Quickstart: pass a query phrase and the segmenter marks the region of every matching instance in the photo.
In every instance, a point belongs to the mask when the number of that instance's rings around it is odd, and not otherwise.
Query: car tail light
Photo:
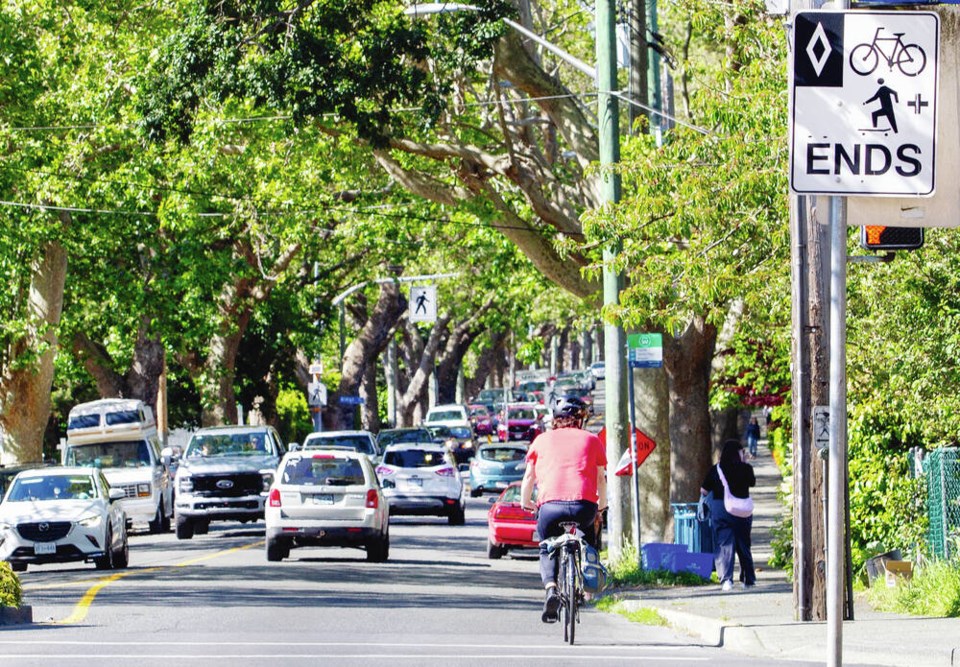
[[[365,508],[377,509],[379,505],[379,501],[377,491],[374,489],[367,489]]]
[[[388,466],[383,465],[379,465],[376,469],[376,473],[379,477],[391,475],[395,473],[394,469]]]
[[[519,505],[513,504],[498,504],[494,511],[494,517],[497,519],[503,519],[507,520],[516,519],[527,519],[531,518],[531,513],[522,509]]]
[[[445,467],[437,470],[436,473],[437,475],[445,477],[451,477],[455,476],[456,472],[452,467]]]
[[[278,488],[274,488],[270,490],[268,502],[270,507],[281,507],[281,499],[280,492]]]

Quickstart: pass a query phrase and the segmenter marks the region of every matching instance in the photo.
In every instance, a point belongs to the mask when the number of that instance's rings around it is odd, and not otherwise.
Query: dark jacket
[[[750,464],[743,462],[733,462],[723,465],[724,475],[730,487],[731,493],[735,496],[743,498],[749,497],[749,488],[755,486],[756,482],[754,471]],[[717,471],[717,466],[715,465],[710,468],[701,485],[706,490],[713,493],[714,498],[723,500],[724,490]]]

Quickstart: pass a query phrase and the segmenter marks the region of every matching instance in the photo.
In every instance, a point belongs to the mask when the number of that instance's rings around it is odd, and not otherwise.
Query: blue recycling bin
[[[711,529],[708,522],[701,522],[697,520],[697,503],[673,503],[674,521],[675,532],[674,539],[674,544],[682,544],[686,546],[688,551],[692,553],[713,553],[713,543]]]

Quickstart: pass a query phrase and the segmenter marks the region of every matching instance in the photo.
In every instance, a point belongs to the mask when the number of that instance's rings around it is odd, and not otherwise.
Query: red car
[[[474,432],[477,436],[486,435],[494,435],[494,421],[485,405],[477,404],[472,404],[468,406],[470,414],[470,421],[473,426]]]
[[[543,431],[543,426],[537,413],[535,404],[509,404],[497,425],[497,434],[500,442],[507,442],[513,440],[522,440],[531,441]]]
[[[538,549],[540,540],[536,534],[536,519],[534,513],[524,510],[520,504],[520,482],[514,482],[507,487],[493,503],[488,512],[488,559],[499,559],[509,550],[521,548]]]

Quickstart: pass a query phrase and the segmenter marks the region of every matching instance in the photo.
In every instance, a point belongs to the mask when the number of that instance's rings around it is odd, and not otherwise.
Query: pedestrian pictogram
[[[858,10],[843,12],[813,11],[799,12],[794,23],[791,98],[791,189],[800,194],[898,195],[933,195],[935,186],[939,37],[939,16],[926,12],[879,12]]]
[[[411,322],[425,322],[432,323],[436,321],[437,317],[437,296],[436,287],[432,285],[426,286],[414,286],[410,288],[409,306],[409,318]]]

